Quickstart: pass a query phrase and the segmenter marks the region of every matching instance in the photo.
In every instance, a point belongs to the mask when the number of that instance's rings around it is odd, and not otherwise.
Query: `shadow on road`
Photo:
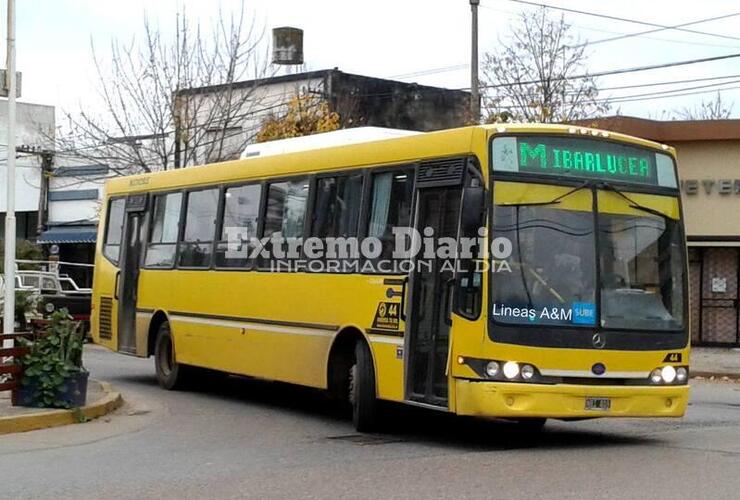
[[[189,390],[200,398],[237,401],[283,413],[288,412],[323,421],[335,432],[323,439],[354,443],[358,445],[377,445],[404,442],[412,442],[473,451],[489,451],[493,450],[571,448],[640,445],[658,442],[654,437],[631,437],[608,432],[601,432],[577,427],[579,423],[571,423],[573,429],[563,429],[562,424],[555,428],[548,426],[540,432],[531,432],[512,422],[469,418],[398,404],[384,404],[382,433],[371,435],[356,434],[351,427],[349,408],[330,400],[323,391],[287,384],[242,377],[217,375],[207,378],[204,382]],[[123,375],[120,379],[139,385],[153,386],[157,384],[154,376],[136,375]]]

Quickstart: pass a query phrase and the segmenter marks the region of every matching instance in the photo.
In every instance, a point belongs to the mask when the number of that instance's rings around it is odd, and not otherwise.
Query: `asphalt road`
[[[86,362],[94,377],[107,380],[124,393],[127,404],[113,415],[85,424],[0,437],[0,498],[287,498],[292,500],[310,498],[473,498],[500,499],[595,498],[740,499],[740,383],[693,383],[692,402],[687,416],[681,420],[598,420],[570,423],[551,421],[537,439],[521,435],[509,424],[461,419],[438,413],[400,407],[389,410],[390,430],[385,434],[372,436],[358,435],[345,417],[327,404],[320,392],[267,382],[231,378],[217,391],[169,392],[158,389],[153,373],[153,361],[127,357],[91,347],[86,353]]]

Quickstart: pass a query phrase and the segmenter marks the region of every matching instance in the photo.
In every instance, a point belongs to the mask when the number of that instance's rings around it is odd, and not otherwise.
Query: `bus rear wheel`
[[[376,388],[375,373],[371,354],[369,348],[365,342],[359,341],[355,347],[355,361],[350,369],[349,384],[349,399],[352,406],[353,424],[358,432],[372,432],[378,429],[378,407],[379,403],[376,397]]]
[[[159,327],[155,343],[155,368],[158,382],[161,387],[168,390],[174,390],[183,389],[190,382],[191,368],[181,364],[176,361],[174,345],[169,324],[166,320]]]

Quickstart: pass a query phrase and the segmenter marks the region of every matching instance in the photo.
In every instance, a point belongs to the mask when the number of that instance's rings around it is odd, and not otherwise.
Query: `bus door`
[[[115,296],[118,302],[118,316],[117,320],[118,342],[118,350],[125,353],[136,354],[136,305],[139,273],[145,237],[146,194],[129,195],[126,201],[126,205],[120,261],[120,267]]]
[[[406,400],[447,408],[448,392],[447,368],[454,278],[454,259],[446,259],[435,252],[433,256],[425,255],[423,246],[415,258],[410,280],[410,306],[406,328]],[[437,250],[440,238],[449,238],[457,242],[463,180],[467,159],[456,158],[421,163],[417,172],[414,226],[422,238],[432,236]]]

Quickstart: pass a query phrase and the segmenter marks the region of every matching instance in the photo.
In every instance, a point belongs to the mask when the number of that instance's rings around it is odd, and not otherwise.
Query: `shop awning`
[[[43,232],[38,239],[36,243],[43,244],[55,244],[78,243],[96,243],[97,227],[94,225],[79,225],[77,226],[54,226]]]

